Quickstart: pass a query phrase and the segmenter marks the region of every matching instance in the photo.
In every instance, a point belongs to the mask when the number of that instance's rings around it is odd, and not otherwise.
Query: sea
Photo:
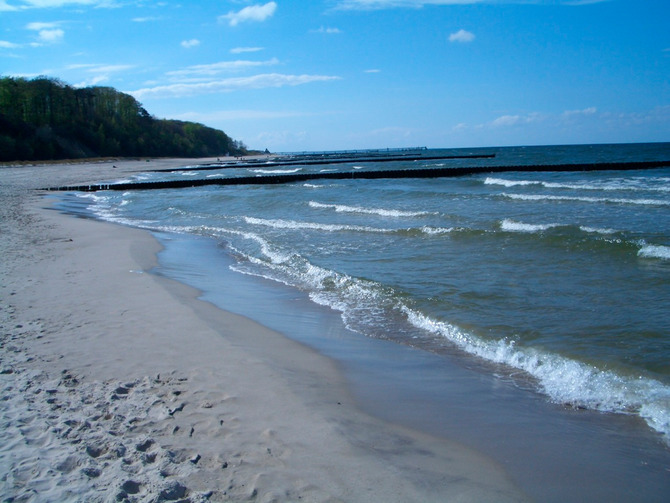
[[[292,183],[66,193],[61,205],[69,211],[153,231],[165,247],[158,272],[199,287],[206,299],[255,319],[336,359],[352,382],[353,392],[364,407],[387,419],[458,439],[490,454],[513,473],[541,472],[539,462],[555,474],[540,476],[525,489],[540,501],[605,501],[662,501],[670,492],[670,167],[611,171],[515,171],[440,178],[310,180]],[[276,165],[272,158],[247,166],[245,162],[219,169],[187,165],[171,172],[147,172],[109,183],[266,176],[278,174],[480,166],[530,166],[560,164],[670,160],[670,143],[545,146],[426,150],[420,156],[493,156],[482,158],[415,159],[380,162],[354,156],[344,164]],[[602,473],[576,462],[576,451],[599,450]],[[591,479],[625,472],[633,481],[609,480],[610,491]],[[554,460],[535,461],[530,451],[541,457],[557,453]],[[523,438],[533,438],[524,450],[519,447]]]

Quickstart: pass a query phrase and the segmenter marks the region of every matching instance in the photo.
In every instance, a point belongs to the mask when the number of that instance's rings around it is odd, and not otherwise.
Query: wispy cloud
[[[192,39],[190,40],[186,40],[182,41],[180,45],[184,48],[188,49],[196,47],[200,45],[200,41],[197,39]]]
[[[238,47],[230,50],[230,54],[235,54],[250,53],[263,51],[265,49],[262,47]]]
[[[562,115],[565,118],[581,117],[585,116],[594,115],[597,111],[597,107],[589,107],[584,109],[576,110],[572,110],[564,111]]]
[[[52,29],[60,26],[60,22],[31,22],[26,25],[26,29],[36,31],[47,29]]]
[[[237,26],[239,23],[252,21],[257,22],[261,22],[273,16],[277,8],[276,2],[269,2],[263,5],[254,5],[246,7],[238,11],[231,11],[225,15],[219,16],[219,22],[227,22],[231,26]]]
[[[60,27],[60,22],[33,22],[26,25],[26,29],[37,32],[37,42],[32,45],[48,45],[58,43],[62,41],[66,33]]]
[[[83,70],[89,72],[103,72],[107,73],[116,72],[127,71],[136,67],[133,65],[128,65],[120,64],[116,65],[100,64],[91,63],[87,64],[73,64],[66,67],[69,70]]]
[[[224,73],[228,73],[241,71],[262,66],[271,66],[279,64],[279,61],[276,57],[266,61],[256,61],[244,60],[226,61],[202,65],[193,65],[180,70],[170,71],[165,74],[172,79],[182,79],[210,77]]]
[[[8,4],[6,0],[0,0],[0,12],[9,12],[18,10],[17,7]]]
[[[556,113],[549,113],[533,112],[521,114],[510,114],[502,115],[488,122],[473,125],[466,123],[460,123],[453,127],[451,131],[458,132],[462,132],[478,130],[507,129],[523,127],[527,125],[550,122],[554,124],[572,124],[592,116],[598,116],[598,109],[595,107],[587,107],[582,109],[568,110]]]
[[[474,41],[475,35],[472,33],[463,29],[449,35],[449,42],[468,43]]]
[[[39,37],[38,40],[41,43],[48,44],[52,44],[57,43],[62,41],[66,33],[61,29],[46,29],[44,30],[40,30],[38,34]]]
[[[340,77],[323,75],[290,75],[274,73],[270,74],[260,74],[255,76],[231,78],[199,83],[180,83],[169,85],[146,88],[129,92],[138,99],[150,98],[173,98],[216,93],[226,93],[241,90],[285,87],[302,85],[310,83],[331,81],[340,79]]]
[[[338,28],[327,27],[321,26],[320,28],[316,29],[310,30],[311,33],[334,34],[339,34],[343,32]]]
[[[10,49],[22,47],[21,46],[20,44],[13,43],[8,41],[0,40],[0,48]]]
[[[531,112],[533,113],[518,115],[504,115],[497,118],[492,121],[487,125],[490,127],[496,128],[505,127],[510,127],[532,123],[542,119],[542,115],[536,112]]]
[[[132,19],[132,21],[138,23],[142,23],[153,22],[162,20],[162,18],[158,16],[151,16],[147,17],[136,17]]]
[[[136,65],[120,64],[114,65],[106,64],[87,63],[83,64],[72,64],[65,67],[67,71],[83,72],[91,76],[73,85],[76,87],[85,87],[97,85],[111,80],[113,75],[134,69]]]

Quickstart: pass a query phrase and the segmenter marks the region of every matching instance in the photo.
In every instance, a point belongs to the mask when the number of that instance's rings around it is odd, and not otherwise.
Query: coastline
[[[241,501],[526,501],[501,468],[486,457],[455,443],[382,421],[359,411],[334,361],[247,318],[224,311],[198,298],[199,291],[149,271],[155,266],[160,245],[149,232],[60,214],[48,209],[37,187],[112,179],[148,168],[145,160],[101,163],[0,168],[2,253],[1,317],[3,333],[0,368],[3,396],[0,494],[21,501],[103,501],[116,499],[132,501]],[[150,167],[178,166],[203,160],[157,160]]]

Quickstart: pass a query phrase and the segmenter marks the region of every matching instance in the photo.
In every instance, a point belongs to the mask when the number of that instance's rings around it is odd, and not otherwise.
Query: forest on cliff
[[[149,114],[135,98],[110,87],[95,87],[75,88],[56,79],[45,77],[30,79],[3,76],[0,80],[0,162],[68,159],[98,157],[202,157],[246,154],[247,150],[244,144],[231,138],[222,131],[192,122],[158,119]]]

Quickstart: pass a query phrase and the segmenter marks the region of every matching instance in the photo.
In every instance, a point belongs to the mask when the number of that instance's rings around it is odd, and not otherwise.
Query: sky
[[[251,148],[280,152],[426,146],[430,148],[670,141],[670,0],[332,0],[288,1],[204,0],[179,2],[144,0],[0,0],[0,75],[31,78],[44,74],[76,87],[109,86],[132,95],[155,117],[199,122],[221,130]]]

